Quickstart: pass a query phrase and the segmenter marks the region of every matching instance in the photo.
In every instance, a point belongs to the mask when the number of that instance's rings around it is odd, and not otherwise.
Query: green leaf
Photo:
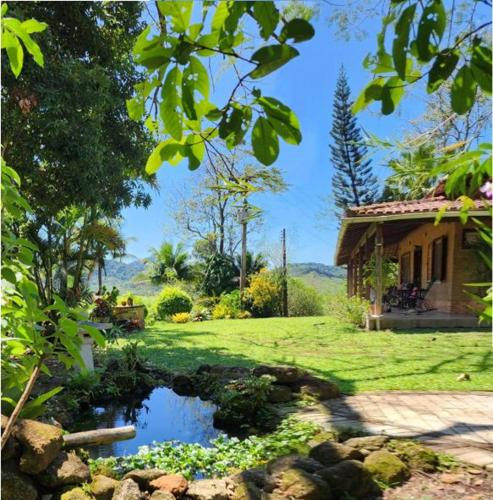
[[[154,174],[161,166],[163,162],[167,161],[171,161],[179,152],[181,148],[181,144],[175,142],[169,139],[158,144],[149,157],[147,161],[145,169],[148,174]]]
[[[180,141],[182,137],[183,129],[183,122],[180,98],[178,92],[178,88],[181,84],[182,76],[178,66],[175,66],[167,75],[164,83],[162,95],[162,101],[160,105],[160,115],[164,125],[165,129],[175,140]]]
[[[302,139],[299,122],[296,116],[292,110],[281,102],[274,98],[270,97],[261,97],[256,100],[263,108],[268,117],[270,123],[279,136],[281,136],[288,144],[299,144]]]
[[[270,37],[275,30],[279,21],[279,12],[273,1],[257,1],[253,3],[253,16],[257,22],[260,28],[260,33],[263,39],[266,40]]]
[[[299,55],[299,51],[288,45],[271,45],[269,46],[263,47],[258,50],[252,55],[251,59],[259,64],[257,68],[250,73],[250,76],[255,79],[260,78],[269,74],[285,64],[293,58]]]
[[[189,27],[193,8],[193,1],[189,0],[187,1],[181,0],[179,1],[161,1],[157,2],[160,11],[163,16],[170,16],[172,20],[173,28],[177,33],[185,33]]]
[[[184,151],[186,157],[188,158],[189,162],[188,168],[193,171],[197,169],[200,165],[203,159],[205,151],[205,145],[204,141],[200,136],[196,135],[188,135]]]
[[[61,318],[59,322],[60,325],[62,330],[70,335],[74,336],[78,334],[79,328],[78,324],[74,321],[68,318]]]
[[[473,106],[475,99],[477,86],[477,82],[474,78],[470,69],[467,65],[463,65],[457,73],[452,85],[451,92],[451,105],[453,110],[460,115],[465,114]]]
[[[260,116],[257,119],[252,132],[252,145],[254,156],[262,163],[267,166],[271,165],[277,158],[279,153],[279,143],[277,134],[272,126],[265,117]]]
[[[352,112],[355,114],[364,109],[372,102],[378,100],[382,100],[382,91],[385,79],[381,77],[371,81],[363,90],[358,97],[352,106]]]
[[[90,325],[81,324],[80,328],[85,330],[91,337],[100,347],[104,347],[106,342],[105,339],[104,335],[102,334],[100,330]]]
[[[212,19],[211,28],[214,31],[218,31],[222,29],[225,21],[229,14],[228,2],[224,1],[217,2],[218,3]]]
[[[429,62],[437,50],[437,46],[431,41],[436,39],[439,44],[446,26],[446,14],[445,9],[441,0],[434,0],[428,3],[424,9],[418,26],[418,30],[416,40],[416,48],[418,59],[422,62]]]
[[[185,70],[183,76],[184,80],[192,78],[193,80],[193,88],[202,94],[203,97],[207,99],[209,95],[209,79],[208,74],[206,69],[197,57],[190,57],[190,62],[189,66]]]
[[[471,61],[470,65],[474,78],[482,90],[490,96],[492,92],[492,52],[490,48],[483,45],[475,44],[472,51]]]
[[[404,93],[404,83],[399,77],[395,76],[390,78],[389,78],[382,88],[381,101],[382,99],[382,112],[384,115],[388,115],[394,112],[400,101]]]
[[[144,106],[144,101],[137,97],[126,100],[127,111],[130,118],[135,121],[139,121],[142,117],[145,111]]]
[[[60,386],[50,390],[42,394],[34,399],[27,402],[23,408],[20,416],[23,418],[35,418],[39,416],[45,411],[43,406],[46,401],[54,396],[64,389]]]
[[[17,19],[9,18],[4,20],[5,27],[9,30],[20,39],[21,39],[26,49],[32,56],[34,60],[39,66],[44,67],[44,58],[40,48],[38,44],[31,38],[29,34],[24,28],[22,23]]]
[[[224,115],[219,125],[219,136],[224,139],[228,148],[231,149],[241,143],[250,126],[252,111],[250,107],[240,105],[236,103],[230,113]]]
[[[402,80],[406,80],[406,62],[408,49],[410,28],[416,11],[416,4],[412,4],[404,10],[395,25],[395,37],[392,49],[392,55],[395,68],[398,75]]]
[[[293,40],[295,42],[302,42],[311,39],[315,33],[314,29],[310,23],[304,19],[299,18],[293,19],[285,24],[282,29],[279,38],[280,41],[283,42],[289,39]]]
[[[10,66],[13,73],[16,78],[18,77],[23,67],[24,55],[22,47],[17,37],[9,32],[5,30],[2,35],[2,45],[6,50],[9,61]]]
[[[29,19],[21,23],[23,28],[28,34],[40,32],[44,31],[47,27],[47,23],[37,21],[37,20],[33,19]]]
[[[158,45],[153,47],[142,51],[138,53],[135,57],[135,62],[139,65],[143,66],[150,70],[153,70],[169,64],[173,51]]]
[[[4,2],[1,7],[1,16],[4,17],[8,10],[8,4],[5,2]]]
[[[442,83],[448,79],[454,70],[459,60],[459,55],[457,51],[445,51],[438,54],[429,72],[427,88],[428,93],[434,93],[442,84]]]

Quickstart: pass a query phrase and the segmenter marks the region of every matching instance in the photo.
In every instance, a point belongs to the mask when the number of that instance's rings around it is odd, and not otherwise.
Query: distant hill
[[[129,292],[140,295],[154,295],[160,290],[160,286],[154,286],[147,282],[143,282],[136,279],[145,269],[145,264],[143,260],[137,260],[129,262],[123,262],[116,260],[108,260],[106,263],[106,275],[103,282],[108,289],[115,286],[123,293]],[[288,265],[288,275],[302,279],[306,284],[316,288],[319,292],[324,293],[341,289],[344,285],[346,277],[345,270],[340,267],[311,262],[309,263],[294,263]],[[94,272],[89,286],[93,289],[97,289],[97,276]]]

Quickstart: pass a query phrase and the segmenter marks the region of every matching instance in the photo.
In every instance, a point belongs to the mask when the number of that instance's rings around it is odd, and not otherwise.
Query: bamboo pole
[[[64,435],[63,438],[65,446],[69,448],[87,445],[102,444],[113,443],[111,442],[130,439],[136,436],[136,431],[134,425],[115,428],[99,429],[68,434]]]
[[[376,273],[376,287],[375,314],[379,317],[382,313],[383,285],[383,231],[382,224],[377,224],[376,233],[375,243]],[[379,325],[379,321],[377,321],[378,327]]]

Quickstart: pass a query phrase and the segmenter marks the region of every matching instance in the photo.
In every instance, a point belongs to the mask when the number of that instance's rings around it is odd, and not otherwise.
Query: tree
[[[179,243],[175,246],[169,242],[165,242],[157,249],[152,249],[152,258],[150,270],[148,272],[152,283],[157,284],[165,283],[176,280],[187,280],[190,276],[189,254],[184,249],[183,244]]]
[[[356,119],[351,110],[350,90],[344,70],[341,66],[334,97],[333,116],[331,135],[333,142],[330,146],[332,164],[335,172],[332,178],[332,186],[338,218],[342,216],[345,209],[350,206],[358,206],[375,202],[377,194],[377,178],[372,174],[371,161],[367,159],[367,148],[362,142],[362,134]]]

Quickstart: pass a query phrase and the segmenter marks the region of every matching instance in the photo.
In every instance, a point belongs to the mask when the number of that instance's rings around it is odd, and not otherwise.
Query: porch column
[[[358,253],[358,295],[360,298],[364,297],[363,280],[363,248],[360,248],[359,252]]]
[[[376,286],[375,315],[381,315],[382,313],[383,281],[383,228],[382,223],[378,223],[376,227],[375,244],[375,253],[376,275]]]
[[[352,283],[353,277],[352,260],[350,259],[347,264],[347,294],[349,297],[352,296]]]

